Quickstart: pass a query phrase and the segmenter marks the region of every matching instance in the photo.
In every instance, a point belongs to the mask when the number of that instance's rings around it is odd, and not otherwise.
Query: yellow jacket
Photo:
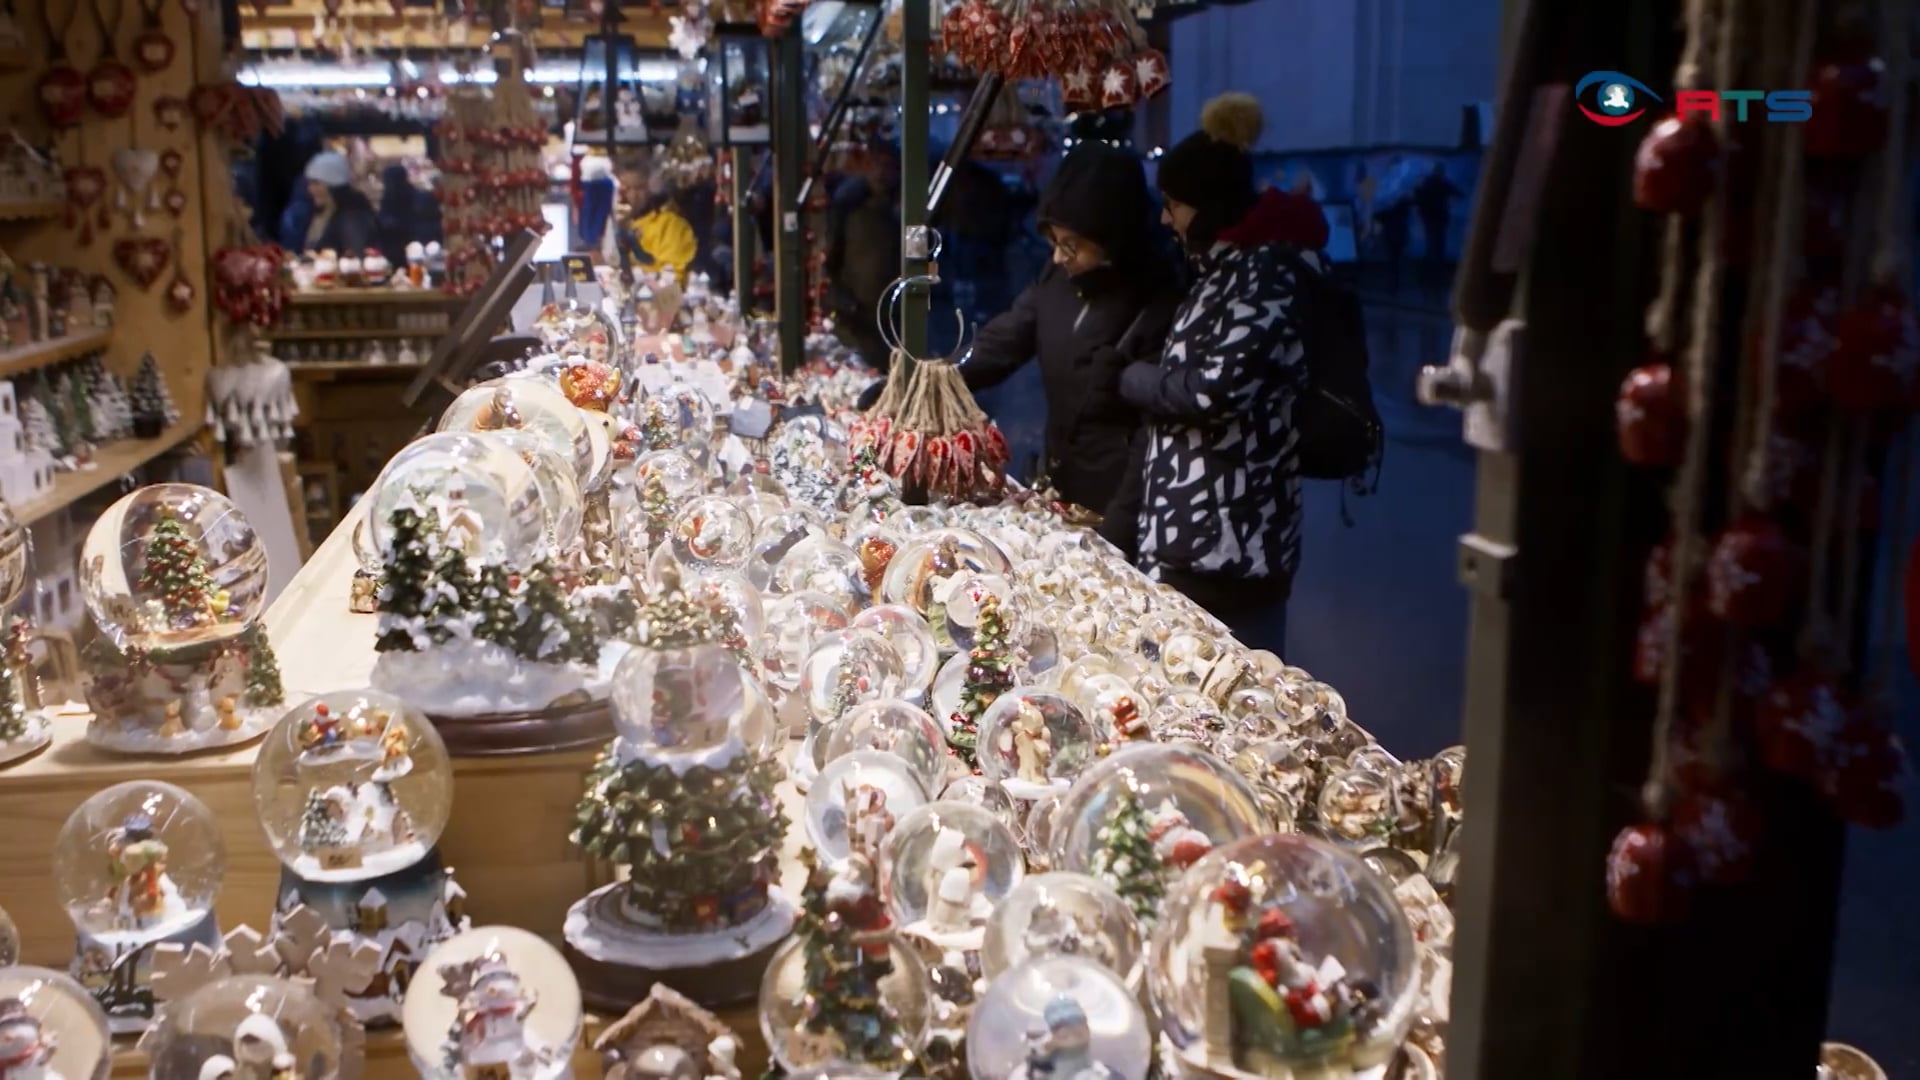
[[[697,241],[689,222],[669,206],[663,206],[635,218],[633,224],[637,240],[642,250],[653,259],[655,267],[672,267],[678,279],[685,280],[688,267],[697,255]]]

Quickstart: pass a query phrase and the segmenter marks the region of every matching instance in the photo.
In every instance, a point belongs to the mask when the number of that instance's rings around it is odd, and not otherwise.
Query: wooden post
[[[804,100],[804,45],[797,22],[772,43],[771,69],[773,181],[769,213],[774,214],[775,238],[774,267],[779,362],[784,371],[792,372],[802,365],[806,324],[805,240],[798,195],[809,145]]]
[[[919,229],[927,224],[929,84],[931,25],[931,0],[904,0],[903,7],[900,210],[903,233],[901,274],[907,278],[929,273],[930,262]],[[912,355],[924,355],[927,348],[927,322],[928,288],[918,284],[906,289],[901,299],[901,326],[904,345]]]

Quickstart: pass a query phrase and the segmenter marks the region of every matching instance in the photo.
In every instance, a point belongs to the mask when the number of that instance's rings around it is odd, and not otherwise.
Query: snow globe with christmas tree
[[[1051,865],[1054,869],[1088,873],[1106,882],[1127,901],[1144,926],[1153,926],[1169,887],[1196,861],[1215,848],[1241,838],[1266,832],[1269,826],[1259,800],[1247,781],[1219,758],[1190,744],[1143,743],[1122,748],[1081,773],[1055,810]]]
[[[87,991],[66,974],[33,966],[0,966],[0,1080],[104,1080],[111,1071],[113,1045],[107,1017]]]
[[[330,1080],[343,1074],[357,1075],[362,1063],[348,1060],[347,1044],[337,1015],[306,982],[264,974],[231,974],[206,982],[184,996],[168,1000],[141,1046],[148,1058],[151,1080]]]
[[[710,597],[671,580],[641,604],[634,630],[638,641],[614,675],[613,703],[617,736],[588,773],[570,840],[588,855],[629,869],[626,879],[597,889],[568,909],[564,927],[566,942],[588,1000],[596,1007],[620,1012],[640,1000],[657,980],[708,1006],[735,1002],[752,989],[773,948],[792,928],[794,908],[776,885],[778,855],[788,824],[775,789],[784,772],[774,752],[778,729],[765,694],[727,646]]]
[[[980,725],[990,707],[1016,684],[1016,657],[1006,614],[995,597],[989,596],[977,607],[975,632],[969,650],[954,655],[937,674],[932,692],[935,713],[945,719],[946,740],[958,759],[970,769],[979,769]]]
[[[805,799],[805,824],[814,849],[827,861],[837,863],[857,852],[876,864],[882,856],[887,836],[901,818],[920,808],[929,800],[925,789],[904,760],[886,751],[867,749],[853,751],[832,759],[820,773]]]
[[[968,1067],[973,1080],[1147,1080],[1153,1061],[1153,1036],[1134,991],[1106,967],[1083,957],[1054,954],[1034,957],[996,976],[969,1016],[966,1044]]]
[[[212,912],[226,864],[224,838],[212,811],[186,790],[161,781],[140,780],[120,783],[94,794],[71,813],[56,838],[53,856],[54,884],[76,932],[74,976],[104,1009],[116,1035],[143,1030],[155,1009],[151,981],[154,946],[164,942],[217,946],[219,938]]]
[[[889,836],[880,867],[883,890],[892,915],[902,934],[928,944],[935,955],[976,953],[983,946],[986,923],[995,906],[1025,877],[1026,864],[1017,840],[1009,826],[984,807],[945,798],[926,805],[901,819]]]
[[[794,755],[794,782],[797,789],[806,792],[824,759],[831,728],[862,703],[899,696],[903,667],[898,654],[884,637],[872,631],[850,627],[819,638],[802,665],[798,691],[808,722],[802,746]]]
[[[27,619],[10,614],[26,589],[30,574],[30,545],[28,533],[5,503],[0,501],[0,768],[44,749],[51,741],[51,723],[41,707],[39,684],[27,646],[33,631]]]
[[[335,691],[292,708],[268,736],[253,764],[255,810],[270,846],[283,863],[275,926],[304,907],[318,914],[334,934],[379,950],[379,968],[364,987],[348,993],[348,1004],[363,1025],[398,1024],[401,998],[423,954],[460,929],[462,893],[434,849],[450,813],[454,783],[443,740],[423,715],[399,699],[376,690]]]
[[[1141,926],[1126,901],[1106,883],[1090,875],[1059,870],[1026,876],[997,906],[989,919],[981,953],[983,971],[989,980],[1035,956],[1063,955],[1081,957],[1099,963],[1136,990],[1143,984],[1145,947]]]
[[[759,1017],[771,1058],[795,1080],[895,1080],[917,1065],[932,1023],[934,1000],[930,975],[914,949],[900,941],[872,862],[857,854],[830,868],[807,849],[801,854],[806,876],[799,929],[770,962],[760,985]]]
[[[91,743],[113,751],[173,755],[254,740],[276,720],[285,696],[276,659],[261,620],[268,580],[266,549],[239,510],[222,494],[194,484],[170,483],[140,488],[112,504],[91,527],[82,549],[80,571],[82,594],[99,633],[82,654],[88,678],[86,696],[94,714],[87,733]]]
[[[1392,1060],[1412,1021],[1419,996],[1419,952],[1412,929],[1389,884],[1357,858],[1324,841],[1293,833],[1249,837],[1220,848],[1196,863],[1170,891],[1150,952],[1148,979],[1162,1030],[1183,1069],[1207,1076],[1291,1078],[1303,1075],[1346,1075],[1384,1067]]]
[[[1066,793],[1073,781],[1096,758],[1101,742],[1090,719],[1065,695],[1035,687],[1017,687],[997,697],[981,717],[976,755],[983,777],[1002,786],[1016,803]]]
[[[404,1009],[405,1040],[412,1065],[425,1080],[564,1080],[571,1075],[571,1059],[583,1032],[583,997],[563,954],[536,935],[511,926],[475,927],[442,943],[426,956],[407,993]]]

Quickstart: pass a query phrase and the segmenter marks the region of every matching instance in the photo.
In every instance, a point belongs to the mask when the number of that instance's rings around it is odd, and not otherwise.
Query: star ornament
[[[1091,91],[1092,75],[1085,67],[1079,67],[1066,72],[1062,80],[1064,90],[1069,94],[1085,94]]]
[[[1108,70],[1104,73],[1102,80],[1102,93],[1104,97],[1124,96],[1129,89],[1126,69],[1116,67]]]

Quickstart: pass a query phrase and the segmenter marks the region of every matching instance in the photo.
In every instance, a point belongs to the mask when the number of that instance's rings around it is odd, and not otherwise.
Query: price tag
[[[765,439],[771,431],[775,417],[773,407],[765,400],[756,396],[746,400],[734,410],[730,417],[729,428],[732,433],[744,439]]]
[[[562,265],[572,281],[583,284],[596,282],[596,278],[591,256],[586,254],[567,254],[562,257]]]
[[[354,849],[329,849],[319,853],[317,857],[323,869],[330,871],[356,869],[363,865],[360,853]]]

